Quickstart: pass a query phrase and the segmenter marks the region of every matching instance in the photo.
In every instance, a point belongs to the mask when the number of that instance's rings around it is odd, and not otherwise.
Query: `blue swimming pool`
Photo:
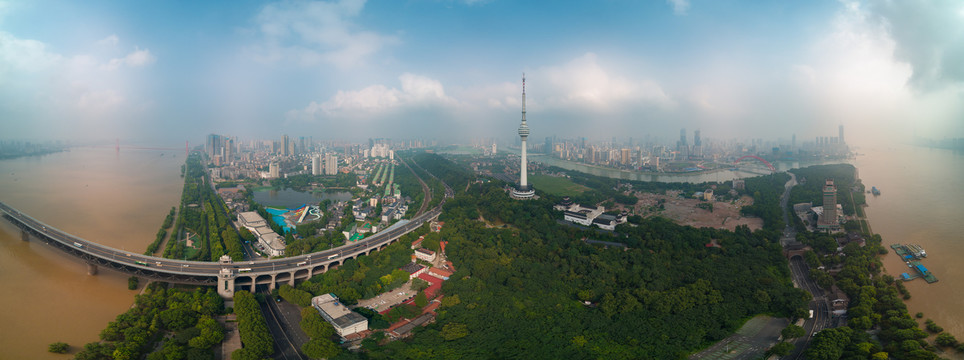
[[[272,215],[272,221],[277,224],[283,228],[285,233],[293,231],[294,229],[288,226],[283,215],[287,213],[289,210],[282,209],[266,208],[267,212]]]

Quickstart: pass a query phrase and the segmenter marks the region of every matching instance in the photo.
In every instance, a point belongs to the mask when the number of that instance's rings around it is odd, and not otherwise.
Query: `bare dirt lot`
[[[631,209],[625,209],[644,217],[660,216],[670,219],[679,224],[697,227],[709,227],[721,229],[727,229],[733,231],[738,225],[747,225],[752,232],[763,227],[763,220],[755,217],[745,217],[741,215],[739,209],[743,206],[752,205],[753,199],[746,195],[735,201],[705,201],[689,197],[681,199],[679,191],[669,191],[665,194],[639,193],[635,195],[641,200]],[[712,210],[701,208],[700,204],[705,207],[712,203]]]

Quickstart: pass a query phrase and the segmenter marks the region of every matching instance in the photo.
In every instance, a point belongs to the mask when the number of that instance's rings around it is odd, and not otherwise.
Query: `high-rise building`
[[[314,155],[312,158],[312,175],[321,175],[322,173],[323,168],[322,168],[320,155]]]
[[[281,154],[284,156],[288,156],[292,154],[289,151],[289,146],[291,145],[289,139],[288,135],[283,135],[281,145]]]
[[[843,125],[839,125],[839,142],[840,144],[844,144],[845,143],[844,136],[844,127]]]
[[[837,190],[833,179],[826,179],[825,185],[823,189],[823,210],[821,215],[818,219],[818,229],[830,231],[839,229],[839,223],[837,211]]]
[[[268,177],[271,179],[279,178],[280,176],[279,164],[277,163],[270,163]]]
[[[552,146],[553,144],[552,137],[546,137],[545,140],[544,151],[542,151],[546,154],[549,154],[553,152],[553,148]]]
[[[630,159],[631,151],[629,148],[623,148],[621,149],[620,158],[620,164],[624,165],[628,165],[630,163]]]
[[[693,155],[698,159],[702,159],[703,155],[702,143],[701,138],[701,134],[700,130],[694,130],[694,136]]]
[[[336,155],[332,154],[326,154],[325,159],[325,175],[333,175],[337,174],[338,170],[338,159]]]
[[[526,102],[525,93],[525,77],[523,73],[522,84],[522,117],[521,124],[518,130],[521,142],[521,157],[520,180],[519,188],[511,190],[511,197],[518,199],[530,199],[534,197],[535,193],[531,186],[530,187],[527,181],[527,138],[529,134],[529,128],[526,122],[526,111],[525,106]]]
[[[677,144],[678,160],[684,160],[688,159],[688,146],[686,136],[686,132],[685,128],[680,130],[680,139]]]

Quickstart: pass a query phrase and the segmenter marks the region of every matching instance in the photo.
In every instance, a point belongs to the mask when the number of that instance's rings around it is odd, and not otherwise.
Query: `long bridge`
[[[257,285],[267,285],[271,290],[280,284],[294,285],[296,280],[306,280],[331,268],[342,264],[348,259],[352,259],[383,249],[406,234],[417,229],[425,223],[437,218],[447,198],[452,198],[453,192],[445,183],[445,195],[438,206],[405,222],[404,220],[389,228],[364,239],[329,250],[297,256],[266,260],[233,262],[225,255],[220,262],[207,262],[170,259],[139,254],[102,245],[70,234],[38,220],[0,201],[0,215],[21,229],[21,238],[26,242],[32,236],[62,250],[69,255],[79,258],[87,263],[88,274],[95,275],[100,266],[136,276],[162,281],[186,284],[216,286],[221,297],[232,298],[235,290],[247,289],[253,291]]]

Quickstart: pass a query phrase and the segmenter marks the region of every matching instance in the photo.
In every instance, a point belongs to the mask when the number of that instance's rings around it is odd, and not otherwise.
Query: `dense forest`
[[[142,295],[136,295],[134,306],[128,311],[116,317],[100,334],[101,341],[86,344],[83,350],[76,355],[76,359],[84,360],[105,359],[142,359],[146,353],[148,360],[177,359],[214,359],[212,347],[222,342],[224,335],[224,329],[214,318],[224,312],[224,304],[222,298],[211,288],[189,291],[168,289],[166,283],[154,282],[149,285]]]
[[[168,242],[163,255],[167,258],[184,259],[202,261],[217,261],[222,255],[227,254],[235,261],[243,260],[243,252],[241,242],[241,236],[228,224],[231,220],[228,216],[229,212],[224,203],[210,185],[207,173],[201,162],[201,154],[194,152],[186,160],[184,176],[185,180],[180,207],[180,214],[177,218],[171,238]],[[189,255],[184,241],[175,241],[182,230],[187,230],[198,235],[198,249]]]
[[[810,202],[815,206],[823,206],[823,189],[826,179],[833,179],[837,189],[837,201],[842,207],[845,215],[854,215],[857,207],[865,203],[864,185],[855,178],[856,170],[852,164],[833,164],[812,166],[805,168],[791,170],[797,177],[798,185],[792,189],[789,204]]]
[[[446,203],[441,220],[447,222],[440,235],[449,242],[447,253],[458,269],[442,290],[446,297],[436,323],[417,330],[412,338],[372,347],[360,356],[375,358],[681,358],[733,332],[748,318],[761,312],[789,317],[802,312],[810,295],[791,287],[788,266],[773,232],[739,229],[735,232],[679,226],[662,219],[645,220],[637,228],[621,224],[612,236],[558,224],[561,214],[551,210],[552,202],[546,198],[526,202],[511,200],[496,182],[465,187],[474,178],[461,167],[434,154],[416,155],[419,166],[439,176],[456,190],[456,197]],[[589,236],[627,244],[627,250],[589,245],[581,240]],[[501,228],[487,228],[478,217],[507,224]],[[706,247],[711,239],[721,247]],[[783,191],[781,181],[776,191]],[[775,179],[760,184],[775,183]]]

